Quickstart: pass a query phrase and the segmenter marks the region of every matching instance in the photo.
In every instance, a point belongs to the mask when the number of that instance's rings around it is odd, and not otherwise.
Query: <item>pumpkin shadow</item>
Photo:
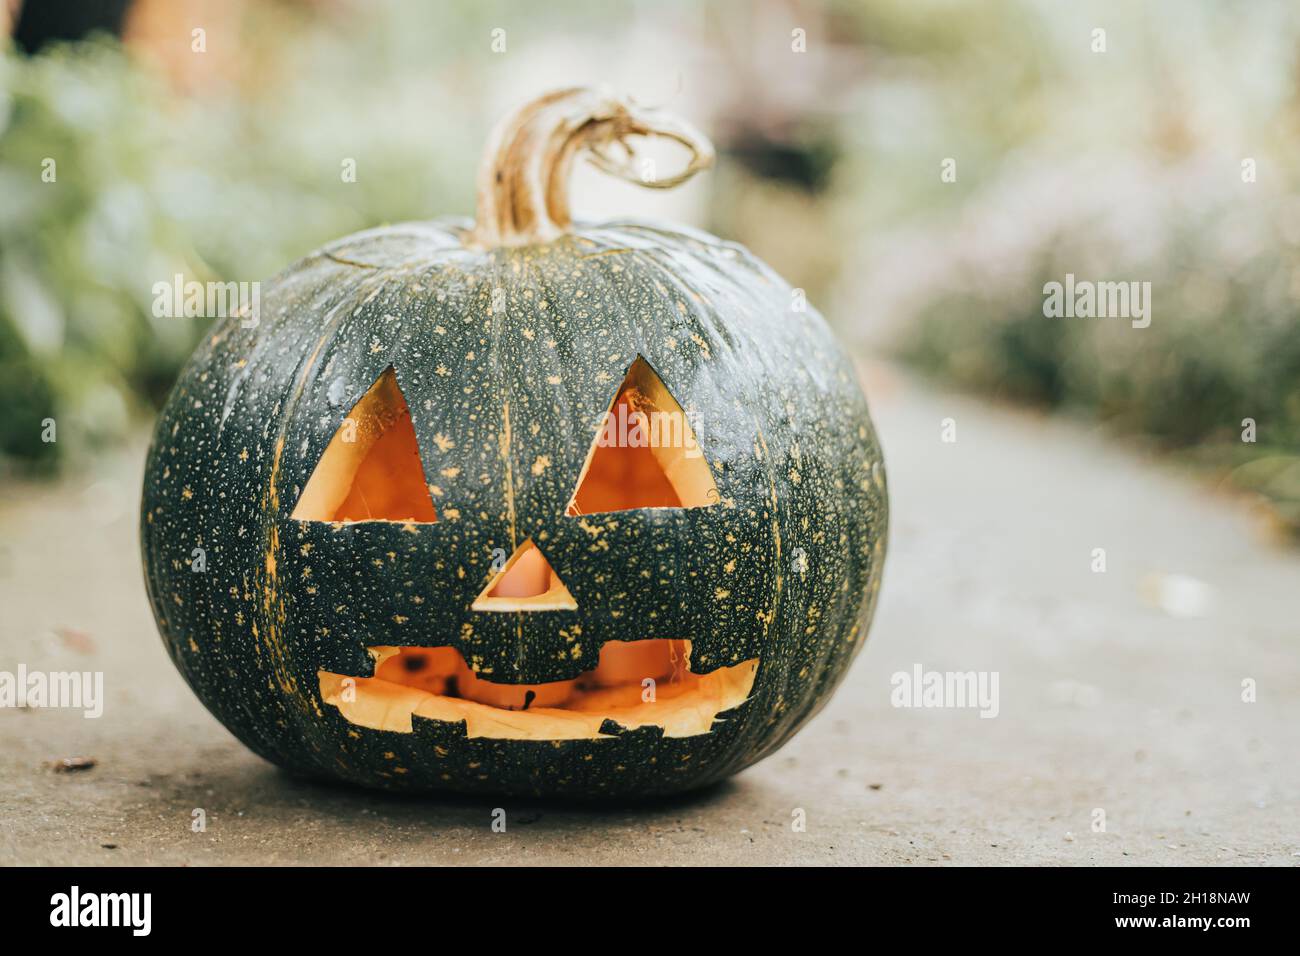
[[[174,820],[179,813],[189,825],[195,806],[202,807],[212,836],[193,844],[189,826],[154,833],[146,823],[134,839],[168,853],[180,853],[185,863],[264,865],[302,862],[310,865],[405,864],[532,860],[532,853],[559,864],[587,858],[595,847],[613,862],[626,862],[626,853],[653,852],[660,842],[700,838],[743,810],[762,814],[764,788],[757,780],[733,779],[670,797],[619,799],[602,802],[520,796],[395,793],[295,774],[231,746],[207,754],[202,766],[170,768],[137,781],[151,796],[133,805],[141,820]],[[504,810],[505,831],[494,827]]]
[[[313,776],[270,766],[262,768],[263,780],[258,788],[264,797],[272,795],[266,791],[279,791],[288,805],[300,806],[304,797],[310,796],[314,807],[324,811],[332,807],[343,813],[363,808],[372,813],[382,810],[396,818],[407,817],[427,822],[431,810],[445,812],[448,822],[472,822],[481,825],[497,807],[508,810],[510,823],[533,826],[546,820],[571,822],[574,815],[589,819],[611,818],[629,815],[651,815],[703,809],[730,800],[742,789],[734,779],[726,779],[687,792],[666,796],[630,796],[600,799],[549,796],[403,792],[371,789],[331,778]]]

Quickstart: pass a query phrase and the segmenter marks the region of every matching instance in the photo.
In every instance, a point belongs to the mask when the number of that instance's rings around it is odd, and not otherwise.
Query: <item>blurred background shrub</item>
[[[13,36],[0,61],[0,402],[0,469],[50,469],[131,435],[162,397],[206,322],[152,316],[152,285],[173,277],[246,281],[265,278],[326,240],[379,223],[471,212],[474,172],[488,127],[508,107],[550,86],[603,81],[686,115],[716,139],[722,159],[713,173],[669,194],[648,194],[582,170],[573,191],[580,213],[678,218],[746,243],[794,284],[857,346],[897,356],[937,379],[1005,400],[1067,410],[1172,453],[1268,500],[1281,528],[1300,530],[1300,7],[1284,0],[1251,3],[1012,0],[975,4],[930,0],[697,2],[420,2],[416,0],[0,0],[0,30]],[[1152,282],[1152,326],[1139,330],[1118,319],[1054,319],[1043,316],[1043,285],[1071,273],[1085,280]],[[42,443],[40,421],[57,419],[59,442]],[[1241,441],[1244,418],[1257,422],[1257,443]],[[355,183],[339,176],[344,161],[356,163]],[[52,158],[57,182],[41,180]]]

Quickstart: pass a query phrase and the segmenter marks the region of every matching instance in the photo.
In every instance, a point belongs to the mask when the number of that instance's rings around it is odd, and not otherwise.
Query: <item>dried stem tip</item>
[[[584,153],[602,171],[649,188],[672,188],[713,163],[714,150],[707,138],[684,121],[655,110],[638,107],[628,99],[598,88],[582,87],[551,92],[527,104],[500,123],[491,136],[479,170],[476,223],[470,242],[485,248],[548,242],[563,234],[570,225],[568,186],[573,160]],[[660,137],[676,141],[690,152],[690,160],[681,171],[669,177],[646,177],[633,169],[634,152],[627,139],[634,136]]]

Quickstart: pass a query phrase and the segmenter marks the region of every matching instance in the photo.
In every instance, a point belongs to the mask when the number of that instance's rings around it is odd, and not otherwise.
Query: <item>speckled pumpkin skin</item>
[[[881,452],[853,369],[816,311],[793,311],[790,287],[742,248],[700,232],[634,221],[582,227],[550,244],[479,252],[464,246],[464,222],[442,221],[378,229],[341,239],[264,283],[258,327],[223,319],[192,358],[162,412],[147,462],[142,509],[142,543],[149,597],[169,654],[204,705],[250,749],[293,771],[390,789],[595,798],[670,794],[717,781],[774,752],[825,703],[864,641],[878,593],[886,540],[887,498]],[[533,741],[466,738],[463,725],[415,718],[413,734],[356,727],[320,699],[317,671],[371,676],[369,645],[453,645],[501,682],[533,683],[570,678],[595,667],[603,641],[690,637],[693,669],[702,673],[754,657],[761,661],[750,698],[697,737],[667,738],[653,726],[595,740]],[[636,355],[644,356],[690,416],[721,493],[716,507],[637,510],[575,518],[564,513],[603,414]],[[390,364],[406,397],[440,521],[430,524],[300,522],[289,517],[300,491],[350,408]],[[577,612],[477,613],[469,607],[489,578],[493,549],[509,552],[531,535],[578,601]],[[189,568],[194,548],[205,549],[206,572]]]

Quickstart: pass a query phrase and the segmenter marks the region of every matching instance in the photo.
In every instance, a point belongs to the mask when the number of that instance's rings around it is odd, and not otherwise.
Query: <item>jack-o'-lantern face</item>
[[[553,681],[519,682],[477,657],[472,667],[458,643],[436,644],[436,636],[418,635],[419,644],[369,644],[375,662],[373,676],[349,676],[323,670],[319,674],[321,697],[354,725],[409,734],[413,717],[464,723],[468,737],[545,740],[592,738],[650,725],[673,737],[707,733],[718,714],[746,700],[759,662],[753,658],[700,675],[690,669],[691,638],[647,636],[603,641],[594,667],[570,677],[565,666]],[[550,516],[556,522],[579,521],[626,511],[718,507],[718,489],[686,413],[647,362],[638,355],[602,417],[564,510]],[[364,522],[394,522],[414,530],[439,520],[435,494],[459,521],[464,515],[430,479],[421,458],[411,412],[390,365],[344,418],[304,487],[291,518],[342,526]],[[487,580],[464,610],[456,635],[473,635],[480,615],[551,615],[529,624],[541,641],[550,640],[556,661],[566,664],[582,651],[574,644],[583,627],[574,619],[580,603],[532,537],[493,549]],[[454,461],[455,439],[436,441],[442,463]],[[550,538],[545,521],[537,521],[537,538]],[[549,458],[541,454],[533,471],[545,472]],[[460,473],[451,463],[440,470],[443,475]]]
[[[672,185],[708,163],[708,144],[686,125],[595,90],[564,90],[541,98],[504,123],[484,154],[477,224],[448,220],[380,228],[336,241],[263,285],[259,322],[227,321],[194,354],[160,416],[146,469],[141,528],[149,597],[169,654],[207,708],[256,752],[296,771],[390,789],[596,796],[668,794],[717,781],[774,751],[824,704],[864,640],[880,581],[887,511],[881,455],[854,371],[820,316],[744,249],[690,229],[640,222],[575,225],[567,214],[567,168],[578,154],[645,185]],[[618,145],[628,135],[661,135],[687,146],[693,158],[683,174],[649,183],[616,161]],[[189,563],[196,547],[207,554],[201,574]]]

